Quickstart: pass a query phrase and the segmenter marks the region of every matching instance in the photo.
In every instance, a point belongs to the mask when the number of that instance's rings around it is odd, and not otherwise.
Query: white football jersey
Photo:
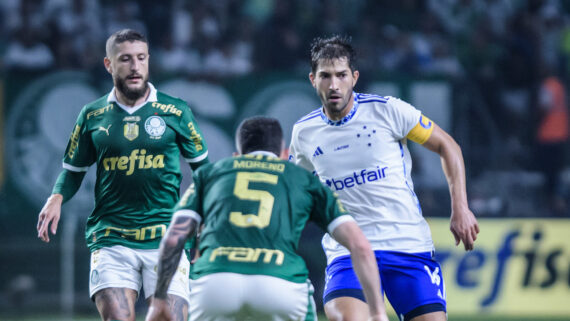
[[[353,216],[375,250],[387,250],[405,252],[428,252],[434,249],[428,224],[423,217],[419,201],[414,191],[411,177],[412,163],[405,136],[420,122],[421,112],[409,104],[396,98],[354,93],[354,104],[349,114],[339,121],[332,121],[327,118],[321,107],[302,118],[294,125],[290,148],[290,161],[312,171],[337,194],[349,213]],[[336,257],[349,254],[348,250],[336,242],[328,233],[324,235],[322,242],[329,263]]]

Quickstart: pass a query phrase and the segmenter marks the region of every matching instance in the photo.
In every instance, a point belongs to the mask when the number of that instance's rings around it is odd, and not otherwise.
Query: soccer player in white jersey
[[[479,230],[476,218],[467,205],[464,162],[460,148],[454,139],[410,104],[396,98],[357,93],[353,91],[360,72],[354,68],[354,52],[348,38],[334,36],[328,39],[316,38],[311,47],[311,71],[309,78],[322,102],[322,107],[302,118],[294,125],[290,149],[290,161],[312,171],[338,195],[348,211],[352,214],[375,250],[383,290],[402,321],[446,320],[446,308],[445,289],[440,266],[433,258],[434,248],[429,227],[422,215],[422,211],[411,180],[411,158],[407,146],[408,139],[417,143],[440,155],[451,196],[451,218],[450,229],[458,245],[463,242],[465,250],[472,250]],[[349,252],[325,233],[322,244],[327,256],[326,283],[323,298],[326,316],[331,320],[366,320],[368,316],[361,287],[351,267]]]

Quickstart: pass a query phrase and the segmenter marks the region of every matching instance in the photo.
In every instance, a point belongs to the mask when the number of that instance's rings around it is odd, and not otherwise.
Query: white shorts
[[[313,295],[314,290],[309,280],[305,283],[296,283],[275,277],[263,275],[248,275],[232,273],[213,273],[195,280],[190,280],[190,320],[209,321],[251,320],[316,320],[316,313]]]
[[[159,254],[159,249],[146,250],[129,248],[119,245],[102,248],[91,253],[89,292],[91,298],[99,291],[106,288],[127,288],[135,290],[138,294],[143,285],[146,299],[154,294],[156,285]],[[184,299],[189,303],[189,269],[190,265],[186,255],[183,253],[178,267],[167,292],[169,294],[176,295]]]

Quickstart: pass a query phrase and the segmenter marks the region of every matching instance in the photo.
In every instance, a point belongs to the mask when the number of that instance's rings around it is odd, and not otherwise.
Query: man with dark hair
[[[40,212],[37,225],[38,237],[49,243],[49,231],[55,235],[60,217],[62,203],[70,199],[80,187],[83,177],[90,166],[96,162],[95,208],[87,220],[86,237],[87,245],[91,251],[90,294],[103,320],[135,320],[134,306],[142,285],[148,298],[154,292],[159,245],[172,216],[172,207],[178,202],[181,177],[180,154],[194,170],[208,162],[206,144],[189,107],[185,102],[158,91],[148,81],[149,73],[148,66],[149,58],[148,45],[144,36],[134,30],[121,30],[110,36],[106,46],[105,68],[112,76],[114,87],[110,93],[87,105],[80,112],[70,138],[63,160],[63,169],[56,182],[51,195]],[[176,280],[168,290],[169,304],[176,320],[186,320],[188,313],[188,258],[179,259]]]
[[[236,145],[239,155],[206,165],[194,173],[194,186],[188,189],[177,205],[171,225],[161,243],[157,287],[146,320],[169,320],[169,314],[165,294],[186,240],[195,234],[198,226],[203,223],[200,246],[200,257],[194,265],[191,273],[190,320],[241,320],[249,318],[256,320],[317,320],[312,297],[313,290],[304,261],[296,252],[301,233],[307,221],[311,220],[330,233],[339,242],[348,248],[353,257],[354,268],[363,288],[368,304],[365,308],[373,320],[388,321],[381,296],[378,271],[370,245],[350,215],[346,213],[332,192],[313,175],[305,170],[277,157],[283,145],[282,130],[276,118],[254,117],[243,121],[236,132]]]
[[[377,259],[383,290],[402,321],[446,320],[445,288],[442,279],[441,266],[433,259],[434,249],[428,224],[425,220],[411,180],[411,159],[406,140],[411,140],[439,154],[451,194],[452,208],[450,228],[458,245],[461,240],[466,250],[471,250],[479,230],[477,222],[467,203],[464,165],[461,150],[453,138],[411,105],[396,98],[357,93],[353,91],[360,73],[355,67],[354,51],[348,38],[335,36],[327,39],[316,38],[311,47],[311,70],[309,78],[322,103],[321,107],[299,120],[293,128],[290,150],[290,161],[313,172],[336,193],[354,218],[370,242]],[[325,313],[330,320],[365,320],[367,316],[364,295],[350,264],[350,252],[326,233],[322,241],[327,257],[326,282],[324,294]]]
[[[274,119],[259,117],[253,117],[241,123],[236,133],[236,147],[239,153],[244,155],[256,151],[261,150],[270,152],[278,156],[283,148],[283,133],[280,125]],[[248,124],[254,124],[255,126],[252,125],[248,126]]]

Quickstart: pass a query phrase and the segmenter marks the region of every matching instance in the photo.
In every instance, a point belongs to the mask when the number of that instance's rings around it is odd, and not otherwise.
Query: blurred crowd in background
[[[118,29],[130,28],[142,31],[149,39],[152,77],[163,75],[221,83],[244,77],[277,73],[297,74],[308,83],[310,42],[314,37],[338,34],[351,36],[357,55],[357,66],[361,74],[356,90],[361,91],[367,81],[386,81],[436,79],[450,85],[452,94],[450,132],[461,145],[466,162],[468,195],[472,210],[478,217],[570,217],[570,125],[567,94],[570,82],[570,1],[560,0],[160,0],[0,0],[0,80],[6,88],[15,75],[30,74],[29,78],[61,70],[79,70],[110,79],[103,66],[106,38]],[[8,223],[0,224],[2,236],[12,235],[13,239],[2,241],[0,259],[9,260],[11,264],[1,264],[8,294],[0,297],[0,308],[8,306],[24,307],[25,297],[36,287],[45,294],[44,302],[57,300],[53,293],[59,290],[54,276],[61,275],[58,264],[30,264],[30,259],[53,260],[60,251],[56,244],[41,247],[33,234],[37,212],[23,213],[18,206],[24,204],[5,187],[0,193],[0,216]],[[449,216],[447,187],[442,190],[422,189],[421,180],[414,180],[425,214]],[[88,270],[87,250],[81,247],[77,260],[79,275],[76,288],[87,292],[83,273]],[[422,161],[414,162],[414,173],[422,172]],[[93,309],[85,293],[85,305]]]
[[[155,67],[161,70],[200,76],[214,76],[225,77],[266,70],[305,69],[309,42],[315,36],[337,33],[351,35],[360,55],[360,68],[370,71],[444,75],[450,77],[471,77],[502,82],[511,86],[522,86],[536,78],[543,68],[567,71],[566,57],[570,54],[570,3],[558,0],[404,0],[400,1],[330,0],[193,0],[141,1],[119,0],[5,0],[0,3],[0,35],[7,40],[1,44],[2,68],[7,69],[48,69],[53,68],[90,69],[99,66],[106,38],[114,31],[128,26],[148,34]]]
[[[564,157],[568,154],[569,134],[566,95],[570,72],[570,2],[558,0],[415,0],[384,1],[346,0],[169,0],[162,1],[94,0],[4,0],[0,2],[0,38],[7,40],[0,42],[0,68],[4,73],[34,70],[76,69],[103,72],[104,40],[114,31],[127,27],[143,31],[149,38],[152,70],[195,78],[217,80],[260,72],[286,71],[307,74],[310,42],[315,36],[337,34],[350,35],[358,54],[358,68],[368,75],[423,77],[440,77],[454,83],[469,87],[476,95],[478,104],[487,110],[488,120],[497,131],[492,133],[472,133],[471,137],[484,145],[501,142],[499,148],[503,155],[498,167],[542,172],[549,211],[556,215],[569,215],[568,167]],[[473,173],[485,166],[476,163],[468,165]],[[483,164],[493,155],[480,159]],[[473,152],[490,153],[483,150]]]

